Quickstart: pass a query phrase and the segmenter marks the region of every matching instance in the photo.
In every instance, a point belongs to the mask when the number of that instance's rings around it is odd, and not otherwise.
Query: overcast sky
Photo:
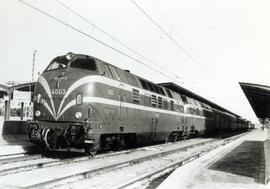
[[[23,0],[31,5],[36,7],[90,36],[95,38],[169,76],[167,77],[146,67],[131,59],[64,25],[59,23],[27,6],[18,0],[0,0],[0,42],[1,58],[0,81],[31,81],[33,49],[37,50],[36,58],[35,77],[47,66],[50,60],[57,56],[71,52],[91,55],[124,69],[128,69],[132,72],[154,82],[165,82],[172,81],[197,93],[240,115],[253,121],[257,121],[253,111],[239,86],[238,82],[249,82],[270,85],[269,65],[270,55],[270,0],[146,0],[116,0],[112,1],[104,0],[59,0],[66,5],[114,37],[151,61],[146,60],[115,41],[65,8],[55,0]],[[137,6],[144,10],[159,26],[155,25]]]

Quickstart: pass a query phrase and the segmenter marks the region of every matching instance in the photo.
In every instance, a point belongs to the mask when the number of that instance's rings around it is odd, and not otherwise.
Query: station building
[[[35,82],[19,83],[10,82],[8,83],[0,83],[0,116],[5,118],[3,119],[8,120],[17,119],[24,120],[31,119],[33,114],[33,94],[35,86]]]

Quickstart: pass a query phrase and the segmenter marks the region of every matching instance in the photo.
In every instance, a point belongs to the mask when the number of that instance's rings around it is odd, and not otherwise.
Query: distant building
[[[10,119],[10,117],[12,117],[31,118],[33,113],[33,95],[35,84],[35,82],[20,83],[12,82],[9,82],[0,84],[0,116],[5,116],[5,119]]]

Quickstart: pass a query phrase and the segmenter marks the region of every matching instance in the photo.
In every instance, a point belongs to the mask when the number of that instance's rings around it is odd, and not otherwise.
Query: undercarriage
[[[75,151],[72,149],[82,149],[86,153],[90,155],[95,154],[99,146],[97,141],[90,135],[91,131],[91,127],[86,127],[85,124],[75,123],[70,124],[67,128],[60,127],[54,126],[56,127],[47,127],[41,126],[37,123],[32,122],[29,126],[28,131],[29,140],[33,143],[37,144],[44,147],[48,150],[60,150]]]

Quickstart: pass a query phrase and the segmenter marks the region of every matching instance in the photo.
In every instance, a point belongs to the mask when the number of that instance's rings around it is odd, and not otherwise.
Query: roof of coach
[[[195,93],[184,88],[172,82],[167,82],[169,83],[160,83],[159,85],[170,89],[179,93],[187,96],[204,103],[209,105],[213,108],[217,109],[217,110],[226,112],[231,114],[237,117],[241,117],[240,116],[228,110],[205,98],[196,94]]]

